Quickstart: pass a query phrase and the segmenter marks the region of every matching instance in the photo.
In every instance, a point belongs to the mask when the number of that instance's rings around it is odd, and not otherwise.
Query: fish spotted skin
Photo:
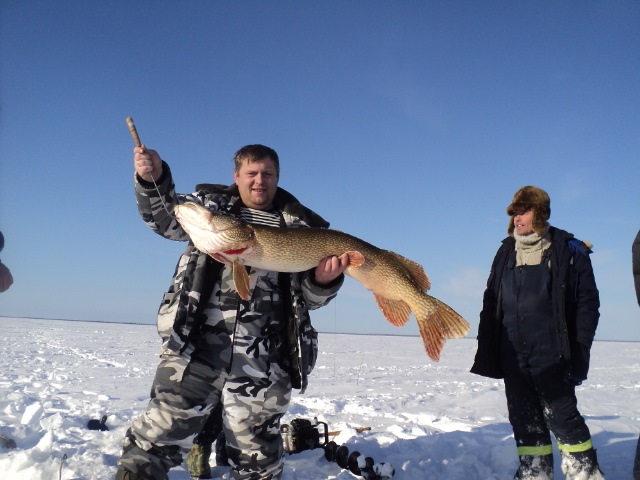
[[[450,307],[436,298],[425,293],[430,287],[430,282],[421,265],[391,251],[381,249],[367,242],[337,230],[313,228],[280,228],[249,224],[235,217],[210,210],[191,201],[174,207],[176,218],[198,249],[218,260],[233,264],[234,279],[239,295],[245,299],[249,298],[249,279],[244,265],[279,272],[301,272],[316,267],[326,256],[348,254],[349,264],[344,272],[373,292],[376,302],[387,320],[395,326],[402,326],[407,323],[412,312],[416,318],[426,351],[431,359],[438,361],[446,339],[463,337],[470,331],[470,325]]]

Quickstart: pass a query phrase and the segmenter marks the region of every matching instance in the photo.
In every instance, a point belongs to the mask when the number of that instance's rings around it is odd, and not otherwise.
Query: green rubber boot
[[[212,474],[209,460],[212,450],[211,445],[204,445],[194,444],[189,453],[186,460],[187,467],[192,479],[212,479]]]

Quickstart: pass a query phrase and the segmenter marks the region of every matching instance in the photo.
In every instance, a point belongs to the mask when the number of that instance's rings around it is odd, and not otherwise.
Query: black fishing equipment
[[[90,430],[108,431],[109,430],[107,426],[106,425],[107,415],[103,415],[105,416],[102,416],[101,420],[93,419],[89,420],[87,424],[87,428]]]
[[[59,480],[62,480],[62,475],[63,469],[65,462],[67,459],[68,458],[66,452],[62,457],[60,461],[59,474]]]
[[[316,417],[312,421],[302,418],[295,418],[288,424],[282,424],[281,429],[284,450],[289,454],[297,453],[306,450],[324,448],[325,457],[328,461],[335,462],[342,468],[367,480],[388,480],[392,478],[395,472],[391,464],[385,463],[377,463],[370,457],[364,457],[357,450],[350,454],[348,447],[344,445],[340,446],[333,441],[329,441],[329,435],[334,435],[341,432],[329,432],[327,423],[318,421]],[[355,429],[358,432],[370,430],[369,426]]]
[[[335,461],[341,468],[349,470],[353,474],[360,476],[367,480],[390,480],[396,472],[392,465],[384,462],[376,463],[372,457],[364,457],[360,452],[356,451],[349,453],[349,448],[345,445],[339,446],[336,442],[332,441],[325,446],[325,458],[330,461]]]
[[[292,420],[290,424],[285,424],[281,425],[281,429],[284,451],[290,454],[306,450],[318,448],[324,448],[329,442],[329,436],[328,427],[325,422],[319,422],[315,417],[313,422],[307,419],[297,418]]]

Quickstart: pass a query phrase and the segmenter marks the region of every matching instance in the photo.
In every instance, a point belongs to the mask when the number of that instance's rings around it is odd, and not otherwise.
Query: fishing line
[[[364,363],[365,349],[363,349],[362,352],[361,361],[358,370],[356,385],[359,386],[359,382],[360,378],[361,370]]]
[[[337,335],[336,331],[337,327],[337,308],[338,298],[337,296],[333,299],[334,311],[334,317],[333,342],[332,349],[333,365],[332,388],[332,396],[335,397],[336,377],[336,341]]]
[[[131,116],[126,117],[126,122],[136,147],[143,147],[140,139],[135,125]],[[158,194],[163,207],[169,216],[174,217],[174,215],[169,211],[161,193],[160,192],[155,180],[151,174],[152,182]]]

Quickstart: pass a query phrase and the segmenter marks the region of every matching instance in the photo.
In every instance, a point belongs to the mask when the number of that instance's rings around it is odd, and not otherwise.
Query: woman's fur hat
[[[548,221],[551,212],[550,205],[550,198],[546,191],[534,186],[524,186],[515,193],[512,202],[507,208],[506,212],[511,217],[509,222],[508,233],[512,237],[514,229],[514,216],[519,213],[523,213],[532,210],[533,212],[533,229],[536,233],[543,234],[548,226]]]

